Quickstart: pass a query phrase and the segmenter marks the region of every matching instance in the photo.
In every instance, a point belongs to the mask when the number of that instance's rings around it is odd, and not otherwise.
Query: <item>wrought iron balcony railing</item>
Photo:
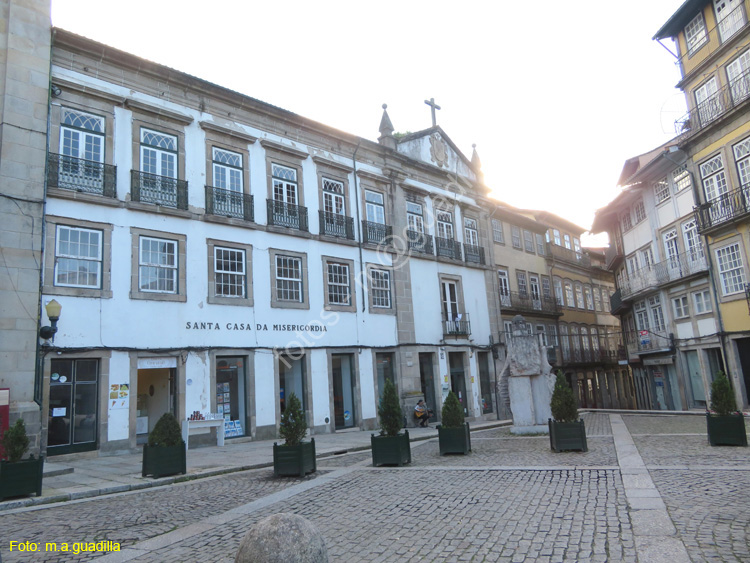
[[[699,232],[702,234],[712,230],[714,228],[744,216],[750,212],[750,184],[745,184],[740,188],[723,194],[702,204],[695,209],[695,216],[697,221]]]
[[[267,199],[267,219],[269,225],[280,226],[307,232],[309,228],[308,225],[308,216],[306,207],[278,201],[271,199]]]
[[[583,267],[590,267],[591,265],[590,257],[586,254],[580,251],[572,250],[556,244],[550,244],[551,252],[552,256],[556,258],[567,262],[573,264],[579,265]]]
[[[362,220],[362,237],[364,243],[377,244],[384,244],[388,242],[392,235],[392,227],[388,225]]]
[[[456,314],[453,318],[449,318],[444,312],[442,316],[443,334],[445,336],[467,336],[471,334],[470,322],[468,313]]]
[[[431,235],[417,231],[408,230],[406,231],[408,246],[410,251],[418,252],[419,253],[433,255],[433,244]]]
[[[675,122],[675,130],[680,135],[679,142],[683,141],[700,131],[718,119],[723,115],[746,100],[750,97],[750,71],[745,71],[730,83],[713,94]]]
[[[636,355],[640,353],[645,353],[663,350],[671,350],[673,347],[673,342],[670,337],[664,336],[648,331],[646,336],[641,336],[640,331],[626,333],[626,344],[628,351],[631,355]]]
[[[116,197],[116,166],[57,154],[51,152],[48,156],[48,167],[47,174],[48,186],[68,190],[99,195],[112,198]]]
[[[320,229],[320,234],[353,240],[354,238],[354,225],[353,218],[344,215],[326,212],[321,210],[319,211]]]
[[[500,300],[501,308],[515,311],[559,315],[561,314],[560,307],[555,299],[551,297],[533,296],[529,293],[525,292],[500,291]]]
[[[253,199],[252,195],[209,186],[205,186],[206,208],[206,214],[235,218],[244,220],[250,222],[254,221]]]
[[[453,239],[439,237],[435,237],[435,243],[437,256],[460,260],[462,259],[461,244]]]
[[[132,201],[152,204],[184,210],[188,210],[188,181],[131,170],[131,197]]]
[[[464,257],[466,262],[474,263],[482,265],[485,265],[485,252],[483,247],[467,244],[464,243]]]
[[[707,261],[704,253],[696,251],[677,255],[666,260],[640,269],[631,275],[623,276],[620,285],[622,299],[628,299],[642,292],[655,289],[667,283],[679,280],[707,270]]]

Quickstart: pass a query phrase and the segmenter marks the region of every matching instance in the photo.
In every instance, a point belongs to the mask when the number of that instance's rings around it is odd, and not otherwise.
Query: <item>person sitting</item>
[[[429,427],[429,418],[433,415],[433,411],[429,410],[426,406],[423,400],[419,400],[414,409],[414,415],[421,427]]]

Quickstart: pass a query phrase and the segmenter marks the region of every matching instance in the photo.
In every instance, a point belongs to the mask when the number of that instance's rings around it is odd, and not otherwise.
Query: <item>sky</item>
[[[475,143],[487,184],[498,199],[521,208],[547,210],[589,229],[596,210],[616,197],[618,176],[626,159],[652,150],[675,136],[674,121],[686,113],[684,95],[674,87],[680,77],[675,57],[651,37],[681,5],[683,0],[631,0],[624,2],[538,0],[534,2],[383,0],[376,2],[331,1],[179,0],[52,0],[52,20],[54,25],[267,102],[319,122],[376,141],[384,102],[391,119],[397,132],[417,131],[431,126],[430,108],[423,102],[431,97],[441,106],[436,121],[469,159]]]

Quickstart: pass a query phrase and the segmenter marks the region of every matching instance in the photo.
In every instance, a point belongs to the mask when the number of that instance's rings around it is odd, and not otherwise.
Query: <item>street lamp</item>
[[[54,336],[57,331],[57,323],[59,319],[62,307],[57,301],[53,299],[46,304],[45,307],[46,312],[52,326],[44,326],[39,329],[39,334],[42,339],[54,341]]]

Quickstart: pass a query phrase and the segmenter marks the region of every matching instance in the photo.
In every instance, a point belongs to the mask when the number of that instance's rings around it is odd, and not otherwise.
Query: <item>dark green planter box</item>
[[[463,427],[453,428],[447,428],[440,426],[437,427],[438,431],[439,441],[440,455],[455,453],[460,454],[468,454],[471,450],[471,444],[469,423],[467,421]]]
[[[709,442],[711,446],[727,445],[732,446],[748,446],[744,417],[740,414],[720,415],[707,413],[707,429]]]
[[[10,497],[27,496],[34,493],[39,497],[42,493],[42,485],[44,457],[24,460],[12,463],[7,461],[0,461],[0,501]]]
[[[186,474],[186,448],[184,442],[180,445],[174,446],[150,446],[146,443],[143,447],[142,473],[142,477],[151,476],[155,478],[177,474]]]
[[[371,435],[371,446],[372,450],[373,466],[388,465],[395,465],[402,466],[407,463],[411,463],[411,456],[409,434],[406,429],[404,433],[396,436],[381,436]]]
[[[295,476],[304,477],[307,473],[316,472],[316,456],[315,441],[313,437],[309,442],[302,442],[296,446],[280,445],[274,442],[273,449],[274,476]]]
[[[551,449],[556,452],[569,451],[588,451],[584,422],[583,420],[570,423],[562,423],[549,419],[548,422]]]

